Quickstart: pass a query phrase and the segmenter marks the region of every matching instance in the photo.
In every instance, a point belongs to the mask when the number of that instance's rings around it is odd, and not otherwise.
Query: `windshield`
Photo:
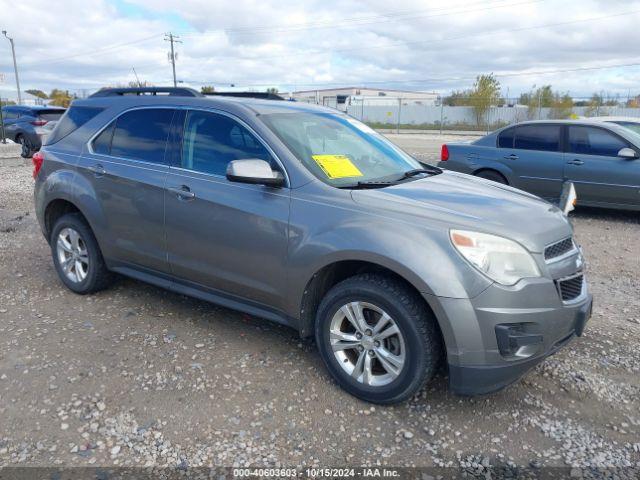
[[[613,122],[628,129],[637,134],[640,134],[640,123],[627,122],[623,121],[616,121],[618,122]]]
[[[336,187],[348,187],[369,182],[394,182],[400,180],[406,172],[422,168],[420,164],[381,135],[362,123],[347,116],[329,113],[296,113],[267,114],[261,117],[264,122],[305,166],[312,173],[322,181]]]

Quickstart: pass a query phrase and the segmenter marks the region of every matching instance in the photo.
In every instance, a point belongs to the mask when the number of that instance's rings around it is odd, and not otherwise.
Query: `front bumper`
[[[463,395],[477,395],[490,393],[501,389],[517,381],[528,371],[571,341],[576,336],[581,336],[587,323],[591,316],[592,306],[592,297],[589,293],[584,303],[573,312],[573,319],[569,321],[570,329],[566,335],[555,342],[552,346],[541,353],[523,360],[516,360],[511,363],[507,363],[495,365],[449,365],[449,377],[450,387],[455,393]]]
[[[524,373],[568,343],[573,337],[581,335],[591,315],[592,299],[585,278],[580,296],[564,302],[558,288],[558,282],[576,274],[582,274],[582,256],[578,253],[546,267],[549,276],[521,280],[517,285],[509,287],[493,284],[476,297],[467,299],[438,297],[425,295],[439,322],[446,346],[450,377],[450,387],[456,393],[467,395],[484,394],[500,389],[519,379]]]

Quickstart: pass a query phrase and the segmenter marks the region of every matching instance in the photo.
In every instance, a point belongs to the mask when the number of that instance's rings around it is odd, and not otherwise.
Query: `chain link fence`
[[[470,106],[449,106],[438,100],[434,101],[433,97],[418,98],[376,97],[354,97],[347,98],[343,103],[338,103],[337,97],[323,97],[322,104],[328,107],[336,108],[365,123],[373,128],[401,133],[414,133],[422,131],[455,131],[488,132],[507,125],[527,120],[535,120],[614,116],[640,118],[640,108],[627,107],[622,104],[588,104],[588,99],[573,99],[582,106],[562,106],[544,107],[540,105],[519,105],[516,99],[503,100],[500,105],[477,108]]]

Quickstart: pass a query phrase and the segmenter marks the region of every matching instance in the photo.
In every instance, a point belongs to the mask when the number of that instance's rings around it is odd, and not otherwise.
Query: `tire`
[[[21,144],[21,157],[26,158],[31,158],[34,152],[28,140],[23,135],[19,135],[16,139],[17,143]]]
[[[55,268],[62,282],[71,290],[79,294],[87,294],[96,292],[107,287],[112,283],[113,275],[107,268],[101,253],[99,246],[91,229],[81,215],[76,213],[72,213],[61,216],[56,222],[52,230],[50,241],[52,255]],[[66,271],[63,263],[66,258],[68,267]],[[77,234],[77,241],[74,235]]]
[[[316,315],[315,338],[321,356],[328,371],[342,388],[351,394],[365,401],[381,404],[391,404],[403,401],[415,394],[436,372],[442,353],[442,343],[435,319],[419,295],[402,282],[384,274],[362,274],[347,279],[334,286],[326,295],[321,302]],[[346,311],[356,312],[360,309],[363,313],[363,318],[368,323],[358,330],[347,317]],[[374,325],[382,319],[384,314],[391,318],[391,322],[384,325],[376,334]],[[399,334],[383,338],[393,326],[397,327]],[[388,368],[397,367],[400,357],[404,360],[399,368]],[[369,375],[365,373],[367,364]],[[396,356],[389,357],[390,352]]]
[[[475,174],[475,176],[489,180],[500,184],[509,185],[506,179],[503,175],[496,171],[492,170],[481,170]]]

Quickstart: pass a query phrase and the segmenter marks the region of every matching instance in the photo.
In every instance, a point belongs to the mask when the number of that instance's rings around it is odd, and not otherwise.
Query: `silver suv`
[[[110,90],[74,103],[49,138],[48,144],[34,156],[35,200],[37,216],[62,282],[76,293],[87,294],[109,286],[115,272],[293,327],[304,337],[314,336],[322,359],[337,383],[349,392],[370,402],[393,403],[406,399],[434,376],[441,360],[446,361],[451,389],[462,394],[484,394],[504,387],[582,332],[591,312],[592,299],[584,277],[582,253],[573,241],[571,224],[558,208],[518,189],[420,164],[393,144],[363,124],[335,110],[293,102],[224,97],[205,98],[189,89]]]

